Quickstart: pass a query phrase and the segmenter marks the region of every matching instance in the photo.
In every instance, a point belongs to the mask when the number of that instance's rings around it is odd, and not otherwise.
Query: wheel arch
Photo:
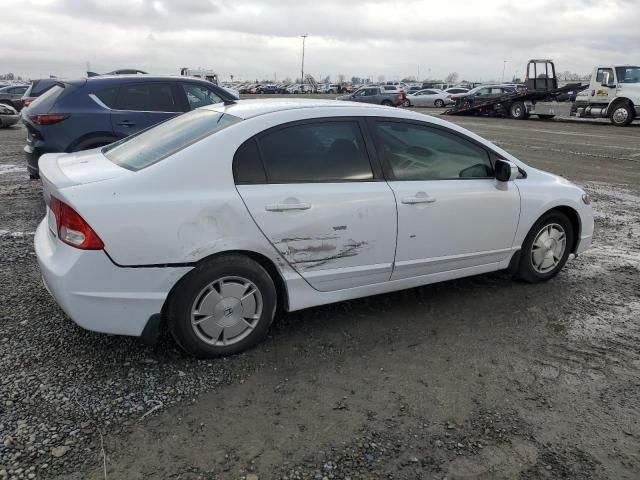
[[[635,119],[635,106],[633,102],[630,98],[626,97],[618,97],[613,99],[608,106],[606,112],[608,116],[613,109],[622,104],[627,104],[631,109],[633,115]]]
[[[268,257],[258,252],[246,250],[228,250],[215,253],[205,257],[192,264],[194,268],[203,263],[208,261],[226,256],[237,255],[243,255],[253,260],[264,268],[272,279],[276,288],[277,296],[277,310],[289,311],[289,304],[288,291],[283,277],[275,263]],[[166,309],[170,299],[173,295],[175,291],[186,277],[194,270],[191,270],[178,280],[170,290],[164,302],[162,309],[162,316],[165,317]]]
[[[539,216],[536,222],[546,215],[552,212],[558,212],[562,213],[567,216],[571,223],[574,233],[573,243],[570,252],[574,254],[579,244],[582,226],[579,213],[573,208],[569,206],[565,205],[560,205],[549,209]]]

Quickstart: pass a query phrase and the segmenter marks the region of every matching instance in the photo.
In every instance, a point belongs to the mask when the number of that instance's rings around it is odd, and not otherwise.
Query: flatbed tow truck
[[[559,88],[554,63],[550,60],[529,60],[524,86],[511,93],[488,99],[469,98],[464,96],[457,98],[454,106],[442,113],[448,115],[478,115],[499,116],[522,120],[534,115],[541,119],[546,120],[559,116],[575,116],[583,118],[610,118],[611,123],[617,126],[628,126],[633,120],[640,117],[640,66],[598,66],[594,68],[589,84],[570,84]],[[575,102],[557,102],[557,96],[572,91],[578,91]]]

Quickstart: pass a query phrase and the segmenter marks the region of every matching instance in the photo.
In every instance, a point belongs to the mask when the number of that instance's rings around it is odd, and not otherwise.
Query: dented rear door
[[[397,224],[395,198],[388,184],[377,175],[370,161],[358,120],[324,121],[298,122],[267,131],[257,138],[246,143],[239,149],[234,160],[234,173],[238,190],[256,223],[271,243],[289,264],[315,288],[322,291],[336,290],[389,281],[395,254]]]

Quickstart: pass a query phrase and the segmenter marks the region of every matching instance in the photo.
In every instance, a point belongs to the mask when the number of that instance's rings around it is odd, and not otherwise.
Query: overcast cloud
[[[301,33],[308,33],[305,64],[305,71],[317,77],[344,75],[394,79],[410,76],[441,78],[454,70],[468,80],[500,79],[504,60],[508,61],[505,76],[510,79],[517,69],[521,75],[528,58],[553,58],[558,70],[588,73],[596,63],[640,63],[640,0],[506,0],[404,1],[370,0],[27,0],[0,0],[3,21],[0,25],[0,73],[13,72],[27,77],[84,75],[88,60],[93,71],[104,72],[118,68],[133,67],[160,74],[177,74],[182,67],[215,69],[224,81],[232,74],[243,79],[296,77],[300,75]]]

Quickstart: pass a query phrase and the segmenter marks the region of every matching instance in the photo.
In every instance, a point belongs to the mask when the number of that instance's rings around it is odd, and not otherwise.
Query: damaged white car
[[[204,107],[103,148],[71,154],[47,154],[39,160],[48,214],[35,233],[35,248],[45,284],[70,318],[82,327],[100,332],[153,338],[165,324],[185,351],[199,357],[233,354],[256,344],[265,336],[278,309],[289,311],[504,269],[531,283],[553,278],[572,254],[579,254],[590,246],[594,221],[587,194],[562,178],[531,168],[498,147],[468,131],[447,122],[410,111],[345,102],[304,100],[259,100]]]

